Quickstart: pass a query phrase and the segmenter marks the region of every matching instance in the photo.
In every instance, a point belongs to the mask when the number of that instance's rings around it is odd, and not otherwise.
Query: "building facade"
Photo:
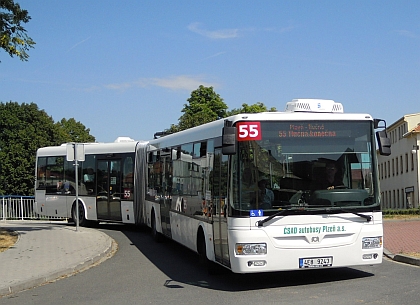
[[[406,115],[386,128],[387,134],[391,141],[391,150],[392,152],[390,156],[382,156],[378,154],[378,158],[379,176],[381,189],[382,209],[396,209],[419,208],[419,157],[420,151],[419,147],[420,139],[420,113]]]

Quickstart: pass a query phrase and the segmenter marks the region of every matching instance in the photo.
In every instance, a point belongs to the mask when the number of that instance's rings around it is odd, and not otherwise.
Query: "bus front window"
[[[233,159],[232,166],[234,174],[233,203],[235,209],[245,214],[254,209],[273,210],[273,211],[290,206],[364,208],[379,204],[378,198],[377,181],[373,180],[374,174],[373,157],[374,147],[371,122],[324,121],[320,122],[261,122],[261,140],[255,141],[239,141],[238,153]]]

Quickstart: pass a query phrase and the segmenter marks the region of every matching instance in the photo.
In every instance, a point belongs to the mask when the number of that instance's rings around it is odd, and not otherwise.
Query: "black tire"
[[[221,270],[221,267],[217,264],[211,261],[207,258],[206,251],[206,242],[205,240],[203,230],[202,232],[201,228],[198,234],[197,245],[197,250],[199,258],[199,264],[207,271],[209,275],[215,275],[220,274]]]
[[[79,204],[78,202],[79,206],[78,208],[79,210],[79,226],[81,226],[85,227],[88,225],[88,221],[85,216],[85,210],[83,205],[80,201]],[[77,225],[76,221],[76,204],[73,204],[72,213],[72,218],[74,221],[75,225]]]
[[[162,236],[158,231],[157,233],[156,224],[156,219],[154,211],[152,212],[151,221],[151,234],[154,241],[159,243],[162,242]]]

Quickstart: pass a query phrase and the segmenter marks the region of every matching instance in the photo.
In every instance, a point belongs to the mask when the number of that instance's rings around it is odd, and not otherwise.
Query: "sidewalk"
[[[65,222],[16,221],[0,221],[0,227],[19,232],[18,242],[12,247],[0,254],[0,297],[8,294],[17,292],[43,284],[88,268],[111,256],[116,248],[116,243],[107,235],[98,230],[80,227],[77,232],[75,226],[70,226]]]
[[[397,220],[397,219],[384,220],[384,255],[396,261],[420,266],[420,217],[418,218]]]
[[[77,232],[75,227],[62,222],[16,221],[0,221],[0,226],[18,232],[19,238],[16,244],[11,248],[0,254],[0,298],[5,295],[31,288],[86,269],[110,257],[115,253],[117,246],[115,241],[107,235],[98,230],[80,227]],[[420,218],[408,220],[384,220],[384,254],[392,260],[420,266]],[[415,253],[419,256],[414,257]]]

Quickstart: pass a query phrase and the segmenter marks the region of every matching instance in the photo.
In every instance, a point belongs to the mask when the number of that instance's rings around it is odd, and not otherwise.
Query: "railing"
[[[7,196],[0,196],[1,207],[0,212],[0,219],[6,220],[7,219],[17,219],[21,220],[30,219],[38,219],[38,215],[34,211],[34,196],[27,196],[9,195]]]
[[[34,208],[34,196],[7,195],[3,195],[5,196],[0,196],[0,220],[62,220],[67,218],[59,217],[52,217],[44,216],[37,214]]]

